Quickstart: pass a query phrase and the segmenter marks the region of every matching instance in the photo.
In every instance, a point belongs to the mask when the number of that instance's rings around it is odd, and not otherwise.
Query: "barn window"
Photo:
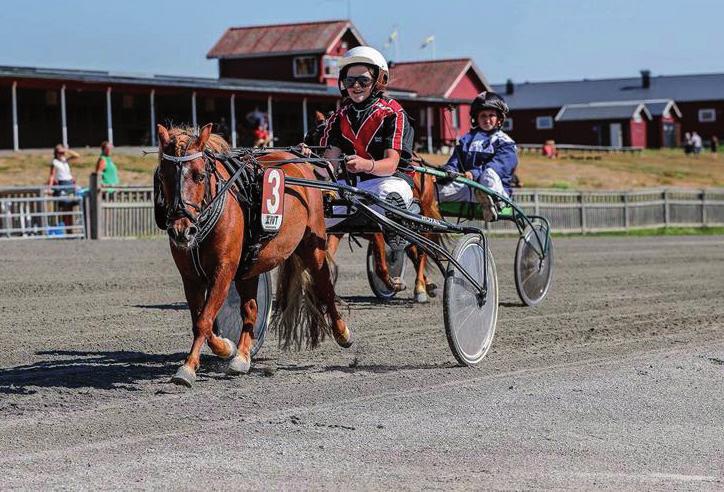
[[[506,118],[503,123],[502,128],[505,131],[512,131],[513,129],[513,119],[511,118]]]
[[[323,76],[326,78],[338,78],[339,74],[339,69],[338,64],[341,57],[329,56],[324,56],[323,59]]]
[[[698,114],[698,122],[716,122],[716,109],[706,108],[708,109],[699,109]]]
[[[451,119],[452,127],[456,129],[460,128],[459,119],[459,110],[456,106],[450,109],[451,115]]]
[[[293,60],[293,73],[295,78],[315,77],[318,73],[317,58],[310,56],[304,56],[302,57],[295,57]]]
[[[550,116],[540,116],[536,118],[536,129],[552,129],[553,127],[553,118]]]

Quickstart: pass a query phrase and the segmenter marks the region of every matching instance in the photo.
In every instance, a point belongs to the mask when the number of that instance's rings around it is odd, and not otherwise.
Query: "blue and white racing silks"
[[[504,132],[500,130],[490,132],[486,132],[478,128],[473,128],[459,140],[452,155],[444,167],[445,170],[463,173],[467,171],[471,172],[475,181],[481,182],[483,171],[488,168],[493,170],[499,175],[506,193],[511,194],[511,180],[518,161],[515,142]]]

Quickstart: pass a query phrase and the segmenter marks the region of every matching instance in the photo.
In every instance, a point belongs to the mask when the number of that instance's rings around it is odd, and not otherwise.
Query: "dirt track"
[[[512,279],[513,239],[493,239],[501,291],[501,306],[494,346],[478,369],[456,367],[444,336],[440,297],[425,307],[411,305],[409,292],[387,306],[375,303],[366,284],[362,251],[343,250],[338,292],[346,302],[345,315],[357,340],[346,352],[329,341],[314,352],[280,353],[269,338],[249,376],[232,379],[223,376],[223,364],[208,355],[193,390],[183,390],[167,383],[191,343],[190,324],[178,276],[164,241],[74,242],[1,242],[0,252],[0,488],[279,488],[305,489],[372,488],[632,488],[722,489],[724,476],[724,237],[557,239],[555,281],[549,298],[537,310],[520,306]]]

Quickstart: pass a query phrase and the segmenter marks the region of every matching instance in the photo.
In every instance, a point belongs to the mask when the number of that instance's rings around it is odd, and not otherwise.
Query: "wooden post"
[[[308,98],[304,97],[302,103],[302,107],[303,129],[303,138],[307,135],[308,129],[308,112],[307,99]]]
[[[64,83],[61,88],[60,92],[61,112],[61,120],[62,142],[67,149],[68,145],[67,117],[66,112],[66,87]]]
[[[156,137],[157,130],[156,127],[155,98],[155,91],[153,88],[150,93],[150,122],[151,130],[150,128],[151,144],[153,146],[157,146]]]
[[[702,227],[706,227],[707,220],[706,211],[706,189],[703,189],[701,194],[701,198],[702,214],[701,212]]]
[[[273,100],[271,95],[269,95],[267,101],[267,110],[268,126],[268,130],[270,141],[270,145],[273,146],[275,145],[274,135],[273,114]]]
[[[537,189],[534,193],[534,211],[535,215],[539,216],[540,214],[539,191],[538,193]]]
[[[663,191],[664,209],[665,227],[669,227],[670,223],[670,211],[668,194],[668,190]]]
[[[12,111],[13,133],[13,147],[14,151],[19,151],[19,128],[18,123],[17,100],[17,81],[14,81],[12,85]]]
[[[91,239],[100,239],[103,237],[102,210],[102,198],[98,180],[98,174],[94,172],[90,175],[89,184],[89,191],[90,197],[89,201],[90,209],[90,225]]]
[[[432,108],[428,106],[426,109],[426,121],[427,143],[427,152],[431,154],[433,153],[433,147],[432,124],[432,119],[433,115]]]
[[[111,88],[110,85],[107,89],[106,94],[107,118],[107,139],[109,143],[113,144],[113,134],[112,113],[112,109]]]
[[[230,101],[230,111],[231,133],[231,145],[234,149],[237,145],[236,117],[235,104],[235,94],[231,94]]]
[[[628,199],[628,192],[624,191],[623,195],[624,209],[624,226],[625,230],[628,230],[630,226],[629,212]]]
[[[582,192],[579,192],[580,215],[581,223],[581,233],[585,233],[587,228],[586,219],[586,213],[584,197]]]
[[[192,106],[192,125],[194,128],[197,127],[197,112],[196,95],[196,91],[192,91],[192,101],[191,99]]]

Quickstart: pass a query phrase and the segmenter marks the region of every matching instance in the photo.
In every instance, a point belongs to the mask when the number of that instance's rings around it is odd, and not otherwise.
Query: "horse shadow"
[[[136,351],[101,351],[95,352],[54,350],[36,352],[37,355],[51,356],[53,358],[29,364],[0,369],[0,394],[10,394],[29,395],[37,392],[39,388],[59,388],[72,389],[89,388],[109,390],[124,388],[131,391],[138,390],[137,385],[145,381],[167,380],[184,360],[186,354],[181,352],[170,354],[152,354]],[[218,358],[210,355],[202,354],[202,366],[212,371],[216,369]]]
[[[185,302],[173,302],[175,303],[143,305],[142,304],[134,305],[132,307],[144,309],[169,310],[181,310],[183,311],[188,310],[188,304]]]
[[[520,302],[499,302],[499,306],[506,307],[526,307],[526,306],[523,302],[519,301]]]
[[[429,370],[452,369],[458,368],[462,369],[465,367],[458,364],[452,363],[428,364],[409,364],[403,365],[381,364],[357,364],[353,363],[345,366],[339,365],[324,366],[323,372],[341,372],[350,374],[359,373],[382,374],[397,372],[404,370]]]
[[[414,305],[411,299],[403,298],[394,298],[387,300],[381,300],[375,296],[363,295],[345,295],[337,297],[345,304],[347,304],[356,308],[365,308],[385,306],[396,306],[413,307]]]

